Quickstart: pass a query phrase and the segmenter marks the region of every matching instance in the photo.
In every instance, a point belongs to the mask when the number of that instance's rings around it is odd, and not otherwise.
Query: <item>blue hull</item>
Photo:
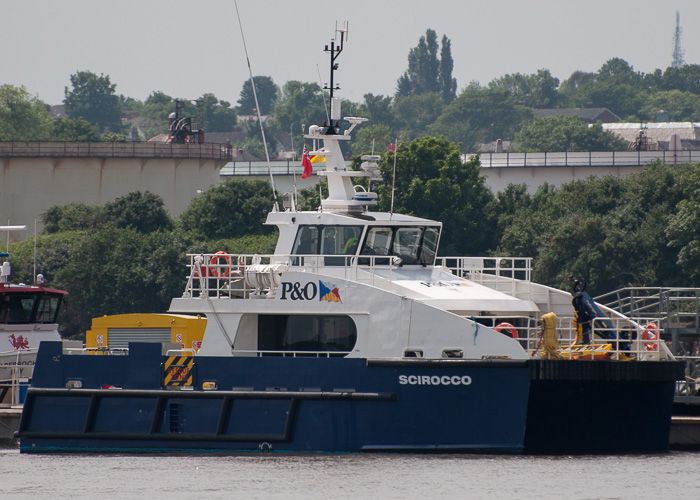
[[[217,452],[451,452],[523,453],[531,370],[525,361],[403,360],[377,360],[334,358],[247,357],[197,358],[190,371],[194,390],[164,388],[166,359],[159,344],[131,344],[129,356],[63,356],[60,343],[43,343],[39,352],[32,388],[28,392],[19,434],[22,452],[83,451],[156,452],[160,451]],[[80,381],[81,389],[66,389],[66,381]],[[201,390],[202,384],[216,386],[217,390]],[[101,389],[108,385],[120,389]]]

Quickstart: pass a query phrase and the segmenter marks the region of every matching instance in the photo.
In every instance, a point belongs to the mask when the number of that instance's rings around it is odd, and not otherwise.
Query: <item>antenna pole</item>
[[[328,106],[328,104],[325,98],[325,94],[322,94],[322,98],[324,105],[326,113],[327,120],[330,124],[330,116]],[[319,80],[319,84],[322,85],[322,80],[321,78],[319,66],[317,64],[317,71]],[[325,91],[325,87],[321,87],[324,89]]]
[[[272,189],[275,200],[274,205],[276,210],[279,210],[277,199],[277,194],[272,173],[269,153],[261,117],[260,107],[258,102],[256,90],[250,62],[239,12],[237,4],[237,0],[234,0],[240,31],[242,38],[247,63],[249,71],[251,85],[253,92],[256,108],[259,123],[268,166],[268,171]]]
[[[393,214],[394,200],[395,187],[396,167],[397,162],[398,144],[398,137],[395,142],[396,146],[394,149],[394,160],[393,171],[392,186],[392,190],[390,210],[390,216],[394,215]]]
[[[326,45],[325,51],[330,53],[330,63],[331,67],[330,76],[330,86],[323,89],[330,91],[331,102],[335,91],[336,90],[340,90],[340,87],[334,85],[334,72],[338,69],[338,65],[335,62],[339,56],[343,49],[343,45],[346,32],[347,34],[347,26],[339,31],[336,27],[336,34],[340,32],[340,44],[336,46],[335,44],[335,40],[331,40],[330,49]]]
[[[35,216],[34,221],[34,251],[33,274],[33,281],[36,286],[37,283],[37,279],[36,281],[37,273],[37,219]]]

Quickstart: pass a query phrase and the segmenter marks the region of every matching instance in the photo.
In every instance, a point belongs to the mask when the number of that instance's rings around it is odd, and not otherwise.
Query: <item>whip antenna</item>
[[[322,100],[324,104],[325,109],[328,123],[330,123],[330,118],[327,101],[326,100],[325,92],[323,92],[324,87],[322,83],[322,79],[320,74],[320,70],[318,64],[317,65],[317,71],[319,80],[319,84],[322,88]]]
[[[395,142],[396,146],[394,149],[394,162],[393,169],[392,188],[391,195],[390,216],[394,215],[393,214],[394,199],[395,187],[396,165],[397,161],[398,145],[398,137]]]
[[[267,162],[269,175],[272,189],[275,200],[275,210],[279,209],[277,201],[277,194],[272,173],[269,153],[261,117],[260,107],[258,101],[251,65],[249,59],[248,53],[240,16],[237,4],[237,0],[234,0],[234,3],[237,15],[241,35],[245,52],[247,64],[249,70],[250,80],[257,112],[258,120],[261,132]]]

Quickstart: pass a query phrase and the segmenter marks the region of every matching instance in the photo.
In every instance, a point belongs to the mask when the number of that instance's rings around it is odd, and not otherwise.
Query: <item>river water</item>
[[[149,500],[153,498],[184,499],[218,498],[267,499],[418,499],[445,498],[496,499],[689,499],[700,498],[700,453],[685,452],[640,456],[533,457],[492,456],[366,455],[353,454],[347,455],[166,456],[160,455],[22,455],[16,449],[0,449],[0,495],[1,499],[42,498],[97,499],[101,498]]]

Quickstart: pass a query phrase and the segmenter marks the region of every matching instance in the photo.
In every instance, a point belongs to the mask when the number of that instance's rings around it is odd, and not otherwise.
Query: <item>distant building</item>
[[[576,116],[591,124],[599,122],[604,123],[615,123],[620,121],[620,117],[619,117],[606,108],[562,108],[560,109],[533,109],[535,115],[541,118],[548,118],[554,116]]]
[[[611,123],[602,125],[604,130],[612,132],[632,144],[640,137],[640,133],[644,134],[650,146],[647,150],[657,150],[666,151],[677,150],[696,151],[700,150],[700,123],[694,122],[663,122],[659,123]]]

